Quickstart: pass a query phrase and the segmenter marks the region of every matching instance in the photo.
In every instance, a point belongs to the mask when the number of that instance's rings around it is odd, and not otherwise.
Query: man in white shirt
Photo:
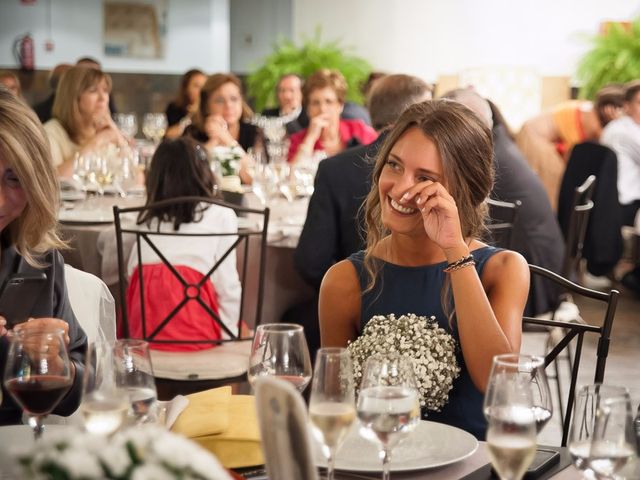
[[[623,214],[623,224],[628,225],[633,225],[637,213],[640,208],[640,80],[635,80],[626,85],[624,110],[625,108],[625,115],[609,123],[603,131],[600,142],[616,152],[618,163],[618,178],[617,182],[619,199]],[[640,266],[636,265],[635,269],[625,275],[622,280],[623,284],[640,295]]]

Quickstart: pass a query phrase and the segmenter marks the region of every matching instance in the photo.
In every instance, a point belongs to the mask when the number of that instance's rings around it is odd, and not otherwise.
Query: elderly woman
[[[49,145],[44,131],[36,115],[26,105],[4,89],[0,87],[0,212],[0,284],[14,274],[27,275],[41,272],[46,274],[46,282],[28,314],[31,320],[17,325],[13,330],[35,330],[44,328],[59,328],[64,331],[72,362],[73,385],[54,412],[60,415],[70,415],[78,406],[81,398],[83,365],[87,339],[74,315],[68,300],[64,276],[64,263],[61,256],[55,249],[65,246],[55,232],[56,223],[58,187],[51,161]],[[5,390],[0,408],[0,425],[20,423],[21,409]],[[0,371],[4,371],[8,344],[6,337],[7,332],[5,319],[0,317]]]
[[[358,144],[366,145],[378,138],[375,130],[360,120],[340,118],[344,106],[347,89],[346,81],[340,72],[322,68],[307,79],[304,86],[304,105],[310,120],[309,127],[292,135],[290,139],[289,160],[295,162],[310,156],[316,151],[323,150],[328,156],[332,156],[351,146]]]
[[[206,80],[206,75],[201,71],[197,69],[193,69],[186,72],[183,76],[181,80],[177,98],[168,105],[166,109],[166,113],[168,124],[168,128],[166,133],[166,137],[171,139],[176,138],[182,135],[186,127],[192,123],[192,119],[198,110],[201,90]]]
[[[73,161],[77,152],[83,153],[98,150],[110,144],[124,147],[128,145],[128,140],[120,131],[111,118],[109,108],[109,97],[111,89],[111,79],[109,75],[99,70],[82,66],[74,66],[64,73],[58,86],[52,111],[53,118],[45,123],[44,127],[51,146],[51,159],[60,177],[71,177],[73,173]]]

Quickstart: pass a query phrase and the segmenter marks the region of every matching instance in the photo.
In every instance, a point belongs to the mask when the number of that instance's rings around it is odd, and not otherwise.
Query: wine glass
[[[249,382],[253,385],[256,379],[261,376],[268,375],[276,376],[291,383],[302,393],[311,379],[312,370],[308,348],[302,326],[295,324],[275,323],[261,325],[257,327],[253,341],[249,363],[248,376]]]
[[[323,454],[327,457],[328,464],[327,471],[327,480],[333,480],[335,456],[337,450],[344,440],[356,417],[354,393],[352,360],[347,349],[343,348],[321,348],[317,352],[310,399],[309,414],[313,435],[322,445]]]
[[[139,424],[156,422],[158,405],[157,394],[150,356],[148,342],[135,339],[122,339],[115,342],[114,349],[115,382],[117,387],[126,391],[129,401],[129,417],[133,423]]]
[[[145,113],[143,121],[143,133],[148,138],[156,145],[160,143],[165,134],[167,127],[167,119],[165,114],[161,113]]]
[[[501,480],[521,480],[533,459],[536,451],[536,420],[531,379],[531,375],[535,368],[531,368],[533,359],[526,355],[508,354],[494,357],[485,399],[484,411],[488,421],[487,442],[491,462]]]
[[[13,398],[28,416],[28,423],[32,428],[36,439],[40,438],[44,430],[43,419],[55,408],[71,387],[73,382],[68,351],[64,338],[64,331],[58,328],[44,327],[36,329],[26,328],[13,333],[10,339],[10,344],[4,374],[4,383],[7,390]]]
[[[413,365],[410,359],[393,353],[373,355],[365,363],[357,405],[357,413],[360,424],[360,434],[364,437],[379,444],[383,470],[383,480],[390,480],[390,462],[392,449],[418,425],[420,417],[420,411],[419,400]]]
[[[583,472],[584,478],[592,479],[597,477],[590,464],[591,449],[595,431],[596,414],[599,407],[607,400],[616,398],[629,399],[629,394],[626,388],[617,386],[595,384],[582,387],[576,395],[575,404],[571,426],[568,447],[574,466],[579,470]]]
[[[123,424],[126,418],[129,406],[129,402],[126,392],[116,387],[113,364],[113,350],[110,345],[104,342],[99,342],[89,345],[87,352],[85,371],[83,382],[83,398],[80,408],[85,428],[89,433],[101,435],[111,435]]]
[[[137,116],[133,113],[119,113],[115,115],[115,121],[118,127],[126,136],[130,138],[134,138],[138,130]]]

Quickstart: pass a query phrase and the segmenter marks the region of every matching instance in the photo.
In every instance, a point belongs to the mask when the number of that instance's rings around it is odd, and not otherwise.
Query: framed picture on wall
[[[164,58],[166,40],[168,0],[103,0],[104,10],[104,51],[105,55],[114,57],[159,59]]]

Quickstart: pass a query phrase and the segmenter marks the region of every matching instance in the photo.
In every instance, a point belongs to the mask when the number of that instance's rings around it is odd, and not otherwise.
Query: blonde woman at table
[[[486,423],[482,411],[483,396],[494,355],[520,351],[521,321],[529,286],[529,274],[526,261],[517,253],[488,246],[480,241],[487,209],[485,201],[491,190],[493,177],[491,132],[469,108],[455,102],[440,100],[413,105],[404,112],[388,135],[376,158],[371,189],[365,204],[367,248],[332,266],[324,278],[320,289],[319,313],[323,346],[343,346],[355,339],[373,315],[403,314],[434,315],[439,325],[451,333],[459,346],[458,361],[462,370],[449,395],[449,403],[439,412],[429,412],[428,419],[459,427],[481,439],[485,437]]]
[[[0,86],[0,285],[13,275],[28,275],[41,272],[46,274],[46,282],[28,314],[31,320],[17,325],[14,330],[33,330],[44,326],[60,328],[64,330],[72,362],[73,386],[52,413],[66,416],[74,412],[80,403],[83,367],[87,338],[77,321],[69,304],[64,275],[64,263],[57,249],[65,246],[56,233],[58,198],[58,186],[51,162],[49,146],[45,133],[35,113],[7,90]],[[3,387],[2,403],[0,407],[0,425],[20,423],[22,411]],[[6,320],[0,316],[0,372],[4,372],[8,345]]]
[[[183,196],[196,196],[214,198],[215,181],[203,147],[191,139],[182,138],[161,143],[153,157],[146,179],[147,205]],[[137,247],[133,247],[128,266],[129,284],[127,295],[131,338],[142,338],[142,314],[139,289],[144,288],[146,332],[152,331],[184,298],[183,287],[146,242],[141,244],[144,286],[139,281]],[[211,204],[182,203],[143,211],[136,223],[146,226],[150,231],[165,232],[196,233],[237,232],[237,218],[233,209]],[[235,240],[231,237],[188,237],[154,236],[152,240],[166,258],[190,284],[198,283],[217,262]],[[215,271],[200,292],[201,299],[206,302],[228,328],[236,335],[239,315],[241,287],[236,266],[236,257],[234,249]],[[197,302],[187,302],[157,336],[158,340],[213,339],[226,338],[220,327]],[[210,344],[152,344],[151,348],[166,350],[197,350],[211,347]]]
[[[60,177],[69,178],[73,175],[74,160],[76,153],[85,153],[97,151],[109,145],[120,147],[128,147],[128,140],[117,127],[111,117],[109,109],[109,97],[111,89],[111,79],[109,75],[97,69],[84,66],[74,66],[63,74],[58,85],[52,110],[52,118],[43,125],[50,141],[52,162]]]

